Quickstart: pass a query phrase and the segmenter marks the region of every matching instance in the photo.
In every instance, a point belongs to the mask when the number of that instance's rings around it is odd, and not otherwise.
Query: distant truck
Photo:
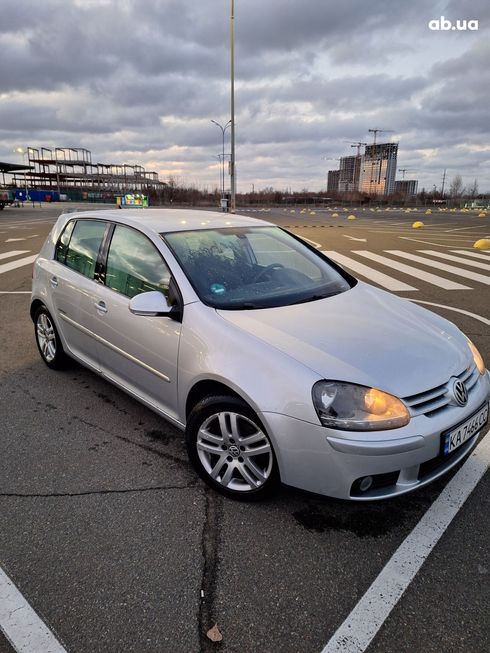
[[[5,206],[14,204],[15,200],[15,197],[13,192],[9,190],[0,189],[0,210],[3,210]]]

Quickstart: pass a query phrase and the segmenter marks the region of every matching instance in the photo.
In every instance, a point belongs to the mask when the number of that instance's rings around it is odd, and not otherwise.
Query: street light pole
[[[235,165],[235,118],[234,95],[234,0],[231,0],[230,40],[230,55],[231,59],[230,63],[231,81],[231,146],[230,169],[230,188],[231,192],[230,203],[230,211],[235,214],[236,204],[236,188]]]
[[[225,196],[225,131],[231,124],[230,120],[223,126],[216,121],[211,119],[211,122],[218,126],[222,132],[222,153],[220,174],[221,192],[221,199],[223,200]]]
[[[17,147],[14,149],[14,153],[15,152],[22,155],[22,159],[24,166],[26,165],[25,160],[26,162],[26,158],[28,155],[28,151],[27,151],[22,147]],[[28,192],[27,175],[25,169],[24,171],[24,182],[26,198],[26,202],[28,199]]]

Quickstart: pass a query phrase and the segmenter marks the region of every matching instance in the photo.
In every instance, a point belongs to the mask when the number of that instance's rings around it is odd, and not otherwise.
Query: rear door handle
[[[54,288],[58,287],[58,280],[56,276],[55,276],[51,278],[50,282],[52,287]]]
[[[95,306],[99,314],[103,314],[107,313],[107,308],[104,301],[100,301],[95,303]]]

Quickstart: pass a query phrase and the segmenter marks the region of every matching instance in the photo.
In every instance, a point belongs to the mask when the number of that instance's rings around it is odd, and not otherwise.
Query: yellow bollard
[[[347,216],[347,219],[350,220],[355,220],[356,218],[356,216],[351,214],[352,215]]]
[[[484,238],[475,242],[473,246],[475,248],[483,250],[490,249],[490,238]]]
[[[483,218],[481,217],[486,217],[486,213],[482,211],[482,213],[481,211],[478,215],[478,217]]]
[[[339,217],[339,214],[335,212],[333,212],[331,217]]]
[[[424,227],[424,223],[420,221],[417,221],[412,224],[412,228],[414,228],[415,229]]]

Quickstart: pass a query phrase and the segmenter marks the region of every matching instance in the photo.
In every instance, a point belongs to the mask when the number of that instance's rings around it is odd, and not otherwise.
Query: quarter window
[[[125,226],[117,225],[112,238],[107,260],[105,282],[108,287],[130,298],[141,293],[151,291],[159,291],[168,296],[170,277],[170,272],[154,245],[144,235],[133,229]]]
[[[65,262],[68,267],[90,278],[94,278],[95,266],[99,250],[104,234],[106,226],[105,222],[89,220],[78,220],[73,230],[66,254]]]
[[[73,220],[68,222],[63,232],[60,237],[56,246],[55,256],[56,260],[62,263],[65,263],[66,254],[68,249],[68,246],[70,239],[75,223]]]

